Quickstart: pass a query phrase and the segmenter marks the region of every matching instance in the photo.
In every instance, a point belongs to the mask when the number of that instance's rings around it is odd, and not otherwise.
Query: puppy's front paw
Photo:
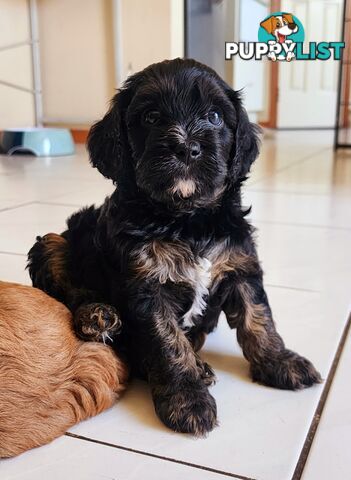
[[[322,383],[322,377],[310,361],[303,357],[289,350],[285,350],[275,358],[271,359],[267,359],[265,363],[251,365],[251,372],[253,380],[266,385],[282,389],[297,390],[309,387],[316,383]]]
[[[174,386],[158,386],[153,388],[153,396],[156,413],[164,424],[174,431],[184,433],[189,433],[199,437],[203,437],[217,425],[217,410],[215,401],[208,391],[204,384],[191,382],[189,383],[179,384],[175,392]]]
[[[91,304],[83,305],[75,311],[74,320],[75,328],[76,332],[80,338],[86,341],[101,341],[105,343],[107,339],[113,342],[113,337],[119,333],[121,328],[121,321],[115,308],[109,305],[98,303],[93,303]]]

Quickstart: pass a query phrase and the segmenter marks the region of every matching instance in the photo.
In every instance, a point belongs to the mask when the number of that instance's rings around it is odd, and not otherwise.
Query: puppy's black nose
[[[189,153],[190,157],[194,159],[196,158],[200,155],[201,151],[200,143],[196,141],[191,141],[189,144]]]
[[[188,143],[181,143],[176,145],[172,147],[172,149],[177,155],[177,157],[183,161],[187,162],[187,161],[196,159],[200,155],[201,151],[201,147],[199,142],[195,141],[191,141]]]
[[[186,155],[186,147],[185,143],[182,143],[178,144],[172,148],[179,158],[184,158]]]
[[[296,28],[296,24],[294,23],[289,23],[288,26],[291,30],[294,30]]]

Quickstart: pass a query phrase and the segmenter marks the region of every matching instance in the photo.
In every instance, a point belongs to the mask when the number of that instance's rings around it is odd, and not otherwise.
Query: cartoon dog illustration
[[[271,40],[268,42],[271,46],[277,43],[284,44],[291,44],[292,40],[287,39],[288,36],[298,31],[298,27],[294,21],[292,14],[288,13],[282,13],[282,15],[273,15],[268,18],[260,23],[260,26],[264,28],[268,33],[274,36],[276,40]],[[276,61],[277,59],[290,61],[295,56],[293,52],[288,52],[286,56],[280,55],[279,54],[278,58],[274,52],[271,52],[267,55],[271,60]]]

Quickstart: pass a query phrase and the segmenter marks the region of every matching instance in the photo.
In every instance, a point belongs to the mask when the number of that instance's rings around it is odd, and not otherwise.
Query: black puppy
[[[117,314],[121,316],[123,328],[120,339],[135,370],[149,380],[157,414],[173,430],[203,435],[216,425],[216,404],[207,387],[213,378],[210,367],[202,363],[195,352],[202,346],[205,336],[215,328],[221,311],[225,312],[230,327],[237,329],[238,340],[250,365],[253,379],[266,385],[286,389],[300,389],[320,381],[320,376],[309,361],[286,348],[275,328],[262,281],[262,274],[252,235],[253,229],[246,220],[241,204],[240,187],[258,153],[257,127],[250,123],[239,96],[211,69],[192,60],[177,59],[152,65],[129,78],[114,98],[110,109],[104,118],[93,126],[89,135],[88,146],[92,164],[117,185],[116,192],[99,208],[91,207],[74,214],[68,221],[68,230],[61,235],[49,234],[38,240],[29,253],[29,268],[33,284],[67,304],[74,312],[77,329],[82,336],[91,336],[90,329],[113,330]]]

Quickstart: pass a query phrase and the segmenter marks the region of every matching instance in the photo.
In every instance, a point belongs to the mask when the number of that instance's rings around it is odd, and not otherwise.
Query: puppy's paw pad
[[[277,359],[262,365],[253,365],[251,369],[253,380],[266,385],[282,389],[297,390],[309,387],[315,384],[323,382],[321,376],[310,361],[292,351],[286,350]]]
[[[103,341],[104,343],[108,340],[113,341],[113,336],[117,335],[120,332],[122,324],[118,314],[115,308],[109,305],[96,303],[85,305],[77,310],[74,317],[75,326],[78,334],[83,340],[98,341]]]

